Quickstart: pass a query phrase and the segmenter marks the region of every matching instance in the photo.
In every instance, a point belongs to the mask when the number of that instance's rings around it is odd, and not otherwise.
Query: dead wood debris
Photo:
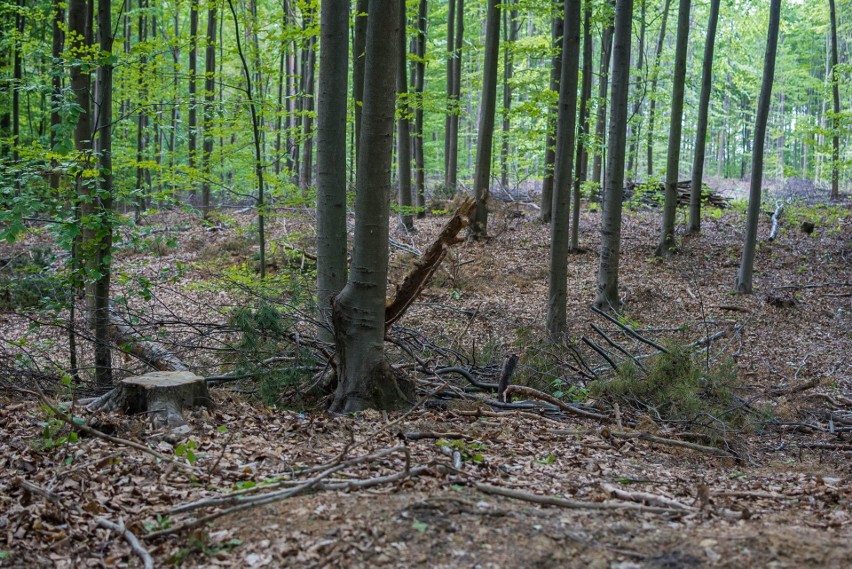
[[[141,544],[136,536],[129,530],[121,522],[117,524],[104,518],[98,518],[96,523],[100,526],[113,531],[119,534],[127,541],[131,548],[142,560],[145,569],[153,569],[154,565],[154,561],[151,555]]]

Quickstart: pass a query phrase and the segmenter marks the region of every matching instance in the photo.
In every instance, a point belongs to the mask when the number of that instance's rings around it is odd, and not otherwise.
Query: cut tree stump
[[[195,406],[204,406],[211,407],[212,403],[205,380],[201,377],[186,371],[176,372],[154,372],[139,376],[130,377],[122,380],[116,388],[89,404],[88,408],[92,410],[118,411],[130,414],[143,413],[151,413],[152,423],[157,428],[163,427],[176,428],[186,424],[182,414],[184,408]]]

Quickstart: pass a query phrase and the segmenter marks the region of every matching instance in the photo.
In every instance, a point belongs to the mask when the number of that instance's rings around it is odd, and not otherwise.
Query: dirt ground
[[[3,384],[0,401],[0,567],[141,567],[141,558],[118,533],[99,525],[101,519],[126,524],[159,566],[212,567],[587,567],[612,569],[702,567],[852,567],[852,442],[843,421],[852,418],[852,279],[849,202],[830,209],[802,210],[786,218],[780,238],[768,242],[769,216],[762,220],[754,296],[731,295],[742,238],[742,215],[734,210],[706,219],[701,237],[680,236],[679,252],[668,262],[653,260],[659,212],[642,210],[625,215],[621,282],[626,316],[637,330],[652,338],[692,342],[724,331],[711,346],[712,358],[733,357],[751,402],[772,406],[775,421],[751,432],[729,433],[723,456],[639,438],[643,432],[667,441],[680,438],[677,429],[661,424],[623,429],[631,436],[615,437],[616,426],[563,413],[506,412],[478,403],[418,407],[406,414],[365,413],[354,417],[329,417],[321,409],[298,412],[266,407],[231,383],[212,391],[217,407],[188,412],[190,435],[152,431],[146,417],[93,416],[78,408],[76,414],[101,430],[152,449],[160,458],[81,433],[78,441],[32,397]],[[521,371],[540,389],[554,378],[532,372],[540,358],[547,285],[548,232],[530,206],[513,203],[491,217],[491,241],[457,247],[400,325],[473,360],[480,370],[499,364],[504,354],[518,353]],[[156,281],[157,302],[177,316],[218,319],[220,312],[202,313],[198,306],[228,303],[227,298],[197,285],[214,277],[207,255],[226,246],[249,217],[211,233],[198,227],[175,233],[179,246],[159,253],[126,252],[117,259],[127,273],[154,279],[179,261],[190,268],[181,279]],[[594,298],[598,212],[583,211],[580,243],[589,249],[569,258],[569,315],[572,336],[590,335],[590,323],[602,321],[587,308]],[[328,473],[295,495],[195,524],[204,515],[223,512],[221,504],[177,513],[178,506],[240,493],[244,500],[304,484],[318,473]],[[312,238],[310,216],[292,215],[273,224],[274,241],[308,249]],[[2,313],[2,347],[7,355],[27,327],[26,314]],[[195,344],[186,341],[173,349],[203,375],[221,371]],[[423,250],[444,220],[429,217],[412,236],[393,231],[395,240]],[[410,265],[413,255],[395,247],[391,264],[392,282]],[[152,227],[184,227],[192,222],[183,215],[149,220]],[[799,231],[797,216],[817,218],[817,230],[809,236]],[[489,493],[490,486],[522,492],[514,498]],[[559,506],[534,503],[535,496],[565,499]],[[63,392],[52,390],[48,400],[63,401]],[[15,384],[32,388],[31,376]],[[581,384],[566,376],[564,388]]]

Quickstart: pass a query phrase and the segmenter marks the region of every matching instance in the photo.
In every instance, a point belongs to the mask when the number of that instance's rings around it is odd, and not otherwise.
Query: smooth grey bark
[[[584,8],[582,82],[578,115],[580,123],[576,146],[575,165],[572,195],[570,234],[570,243],[569,250],[573,252],[579,252],[579,214],[581,186],[582,182],[586,180],[588,167],[588,150],[586,145],[590,126],[590,116],[589,102],[591,97],[592,81],[592,45],[591,26],[592,8],[590,2],[586,2]]]
[[[564,27],[557,124],[556,153],[554,168],[553,210],[551,224],[550,265],[546,324],[549,335],[555,342],[565,335],[567,324],[567,268],[569,241],[570,198],[574,150],[579,59],[580,13],[581,0],[564,0]]]
[[[603,158],[606,146],[607,95],[609,86],[609,70],[611,63],[611,57],[614,29],[614,23],[611,19],[604,31],[601,48],[601,56],[599,66],[598,103],[596,122],[595,136],[596,140],[596,151],[594,155],[591,182],[602,183],[602,174]],[[616,2],[609,2],[614,6]]]
[[[703,176],[709,105],[712,86],[712,73],[715,39],[719,10],[720,0],[711,0],[710,11],[704,51],[701,89],[698,112],[698,121],[696,130],[694,158],[692,167],[689,224],[688,229],[690,233],[700,233],[701,197],[703,185]]]
[[[311,35],[308,39],[305,49],[302,82],[303,80],[302,115],[302,151],[299,174],[299,185],[302,190],[307,190],[312,185],[313,167],[313,113],[315,105],[314,93],[315,89],[316,36]],[[312,8],[307,8],[304,13],[304,22],[306,30],[312,23],[316,15]]]
[[[398,194],[397,198],[400,209],[400,222],[407,232],[413,229],[412,193],[411,174],[411,134],[409,117],[411,113],[407,80],[407,38],[406,29],[407,25],[406,0],[398,0],[401,4],[399,12],[398,56],[397,83],[397,157]]]
[[[13,44],[13,69],[12,92],[12,161],[16,163],[19,159],[19,149],[21,145],[20,134],[20,94],[22,86],[23,69],[22,68],[22,55],[21,55],[25,21],[23,14],[23,0],[17,0],[15,12],[15,27],[17,36]]]
[[[835,0],[829,0],[830,13],[831,35],[831,80],[833,99],[832,136],[832,163],[831,186],[831,199],[839,199],[839,154],[840,138],[839,134],[840,126],[840,109],[839,86],[840,74],[837,68],[839,61],[838,50],[836,14]]]
[[[640,0],[640,33],[635,65],[637,72],[634,90],[634,101],[630,117],[633,123],[628,130],[628,137],[630,141],[630,147],[628,153],[628,159],[627,172],[633,180],[636,176],[634,166],[638,166],[638,158],[637,154],[639,137],[641,129],[642,116],[640,112],[647,85],[643,85],[643,76],[642,72],[645,58],[645,41],[647,25],[646,10],[646,0]]]
[[[143,188],[145,177],[145,169],[141,166],[148,143],[147,136],[147,130],[148,116],[146,111],[148,94],[147,82],[148,74],[146,69],[147,63],[147,55],[143,50],[139,56],[139,73],[138,90],[139,100],[143,102],[139,107],[137,115],[136,158],[137,163],[135,188],[138,194],[135,200],[135,220],[139,220],[143,211],[146,207],[146,192]],[[139,0],[139,9],[137,21],[137,34],[138,44],[146,42],[147,31],[146,12],[147,4],[145,0]],[[128,28],[132,25],[128,21]]]
[[[348,0],[324,0],[321,7],[319,80],[318,95],[317,135],[317,283],[319,319],[319,337],[327,342],[334,342],[332,320],[332,300],[343,288],[346,282],[347,255],[346,208],[346,128],[349,43],[348,36]]]
[[[447,39],[446,82],[446,91],[447,101],[445,121],[444,140],[444,181],[445,187],[448,191],[451,189],[450,182],[450,158],[451,154],[450,150],[452,129],[452,116],[455,111],[453,96],[455,91],[454,87],[455,71],[455,66],[454,61],[457,54],[455,50],[455,35],[456,25],[455,21],[456,7],[456,0],[448,0]]]
[[[503,32],[505,40],[504,47],[503,99],[502,142],[500,160],[501,185],[505,191],[508,187],[509,165],[508,157],[509,153],[510,125],[509,113],[511,109],[512,95],[512,89],[510,83],[513,77],[513,47],[517,39],[518,30],[517,19],[517,0],[510,0],[501,7],[503,18]]]
[[[691,0],[680,0],[679,7],[671,105],[671,109],[665,181],[665,200],[663,209],[660,240],[654,255],[661,257],[670,257],[674,244],[674,225],[677,203],[677,188],[682,130],[688,36],[689,30],[689,16]]]
[[[356,178],[355,224],[351,269],[346,285],[334,301],[333,316],[337,354],[337,387],[330,411],[341,413],[357,412],[368,408],[393,409],[410,405],[413,390],[407,381],[396,381],[384,357],[386,285],[388,262],[388,224],[396,82],[398,63],[398,41],[388,41],[398,35],[400,0],[369,0],[364,89],[359,161]]]
[[[780,17],[780,8],[781,0],[771,0],[763,76],[756,112],[749,199],[742,257],[735,283],[735,290],[742,294],[751,294],[753,290],[753,268],[756,249],[757,231],[760,213],[763,173],[763,155],[767,122],[771,104],[771,97],[774,75]]]
[[[355,10],[353,49],[353,89],[354,111],[354,125],[356,168],[360,152],[360,138],[364,87],[365,55],[368,0],[357,0]]]
[[[477,204],[470,227],[469,235],[472,239],[478,240],[487,238],[487,222],[488,218],[487,201],[489,196],[494,128],[496,108],[496,92],[500,30],[500,21],[497,0],[487,0],[485,40],[485,52],[479,122],[477,136],[476,166],[472,188]]]
[[[277,94],[276,117],[275,131],[276,133],[274,150],[275,154],[275,167],[274,172],[277,177],[281,171],[283,137],[282,132],[284,124],[283,118],[285,113],[284,102],[285,98],[286,70],[287,48],[286,50],[286,43],[280,46]],[[288,0],[283,0],[282,5],[282,29],[288,28],[289,12]]]
[[[549,110],[549,120],[544,163],[544,176],[542,184],[542,189],[539,220],[543,223],[550,223],[552,215],[553,187],[556,138],[556,126],[558,110],[558,105]],[[563,37],[564,17],[557,16],[552,19],[551,28],[551,33],[554,55],[551,61],[550,90],[558,94],[562,60],[561,53],[561,46]]]
[[[633,0],[619,0],[616,8],[611,98],[611,116],[609,130],[610,151],[608,152],[601,227],[600,263],[597,277],[597,297],[594,304],[599,308],[617,310],[621,308],[618,286],[621,236],[622,204],[627,127],[627,115],[630,69],[630,58]]]
[[[425,77],[425,55],[428,19],[427,14],[427,0],[419,0],[418,13],[416,26],[417,32],[415,43],[414,84],[415,101],[413,143],[413,149],[415,168],[415,195],[413,199],[417,207],[417,218],[425,218],[425,174],[423,108],[423,96]]]
[[[453,91],[449,94],[449,129],[445,140],[446,154],[445,185],[448,191],[454,193],[457,188],[459,139],[459,125],[461,110],[461,78],[464,23],[464,0],[456,0],[455,13],[456,23],[455,23],[453,55],[450,64],[452,68],[452,79],[450,83]]]
[[[59,104],[62,98],[63,80],[64,73],[62,55],[65,39],[65,9],[66,3],[61,0],[52,0],[52,11],[53,15],[52,26],[52,64],[51,68],[52,100],[50,122],[51,126],[50,137],[51,150],[58,142],[58,131],[63,122],[59,109]],[[54,190],[59,189],[60,179],[60,174],[57,170],[58,162],[54,157],[52,161],[52,167],[55,171],[50,176],[50,187]]]
[[[188,165],[191,172],[196,168],[197,141],[197,112],[196,108],[197,100],[196,96],[197,90],[197,57],[198,35],[198,14],[199,4],[198,0],[190,0],[190,25],[188,78],[189,84],[189,104],[187,129],[188,127]],[[195,184],[193,182],[189,192],[190,203],[195,206],[196,194]]]
[[[208,218],[210,210],[211,184],[211,159],[214,143],[213,131],[215,86],[216,58],[217,7],[216,3],[211,3],[208,8],[208,16],[206,36],[204,97],[203,119],[202,164],[202,191],[201,208],[204,219]],[[276,153],[276,163],[279,161]]]
[[[654,67],[651,73],[651,86],[649,90],[650,99],[648,115],[647,146],[646,166],[648,179],[653,176],[653,162],[654,134],[656,99],[656,91],[660,69],[660,63],[665,36],[668,17],[670,9],[671,0],[665,0],[662,17],[660,31],[656,46]]]

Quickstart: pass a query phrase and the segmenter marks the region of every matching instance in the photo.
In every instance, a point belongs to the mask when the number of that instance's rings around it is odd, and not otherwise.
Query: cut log
[[[117,411],[131,414],[142,413],[150,413],[155,428],[166,427],[173,428],[186,425],[182,413],[183,409],[194,406],[213,406],[205,380],[190,372],[179,372],[155,372],[122,380],[116,388],[89,404],[88,408],[92,410]]]

